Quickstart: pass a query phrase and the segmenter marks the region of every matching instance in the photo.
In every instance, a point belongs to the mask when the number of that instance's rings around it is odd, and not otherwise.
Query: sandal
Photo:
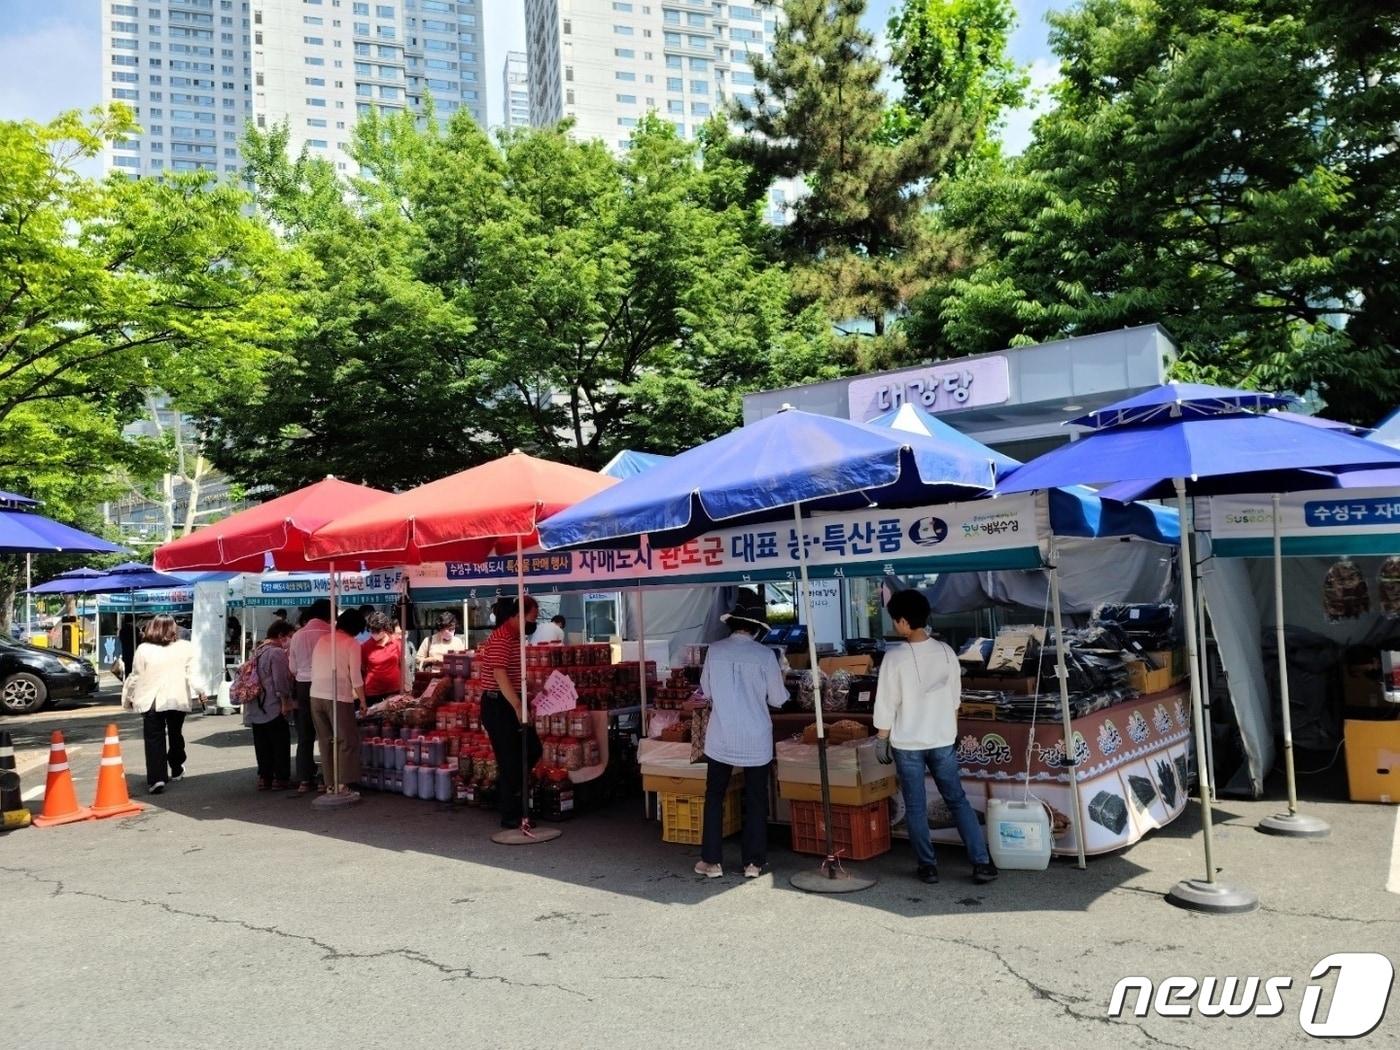
[[[309,793],[310,789],[309,785],[305,782],[301,782],[296,785],[296,793],[299,795],[303,795]]]

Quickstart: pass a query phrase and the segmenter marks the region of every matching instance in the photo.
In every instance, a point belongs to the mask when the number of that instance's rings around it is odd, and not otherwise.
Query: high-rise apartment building
[[[104,150],[103,168],[140,176],[195,170],[232,174],[239,170],[238,140],[252,112],[249,0],[151,0],[141,3],[101,2],[103,94],[106,100],[124,102],[135,110],[143,134],[109,144]]]
[[[722,111],[730,99],[752,100],[753,73],[750,57],[771,53],[778,17],[773,8],[713,0],[525,0],[531,124],[544,127],[568,117],[574,119],[577,138],[600,139],[615,149],[625,149],[640,119],[653,110],[673,123],[680,135],[691,138],[711,115]],[[793,187],[782,183],[770,192],[769,221],[782,222]]]
[[[508,128],[528,127],[530,123],[530,106],[527,57],[525,53],[508,50],[503,66],[503,80],[502,125]]]
[[[358,116],[373,108],[423,110],[430,95],[439,116],[466,109],[482,124],[486,113],[480,0],[395,0],[385,3],[356,0],[150,0],[140,5],[103,2],[103,73],[108,99],[125,101],[136,109],[144,134],[108,148],[104,167],[138,175],[159,175],[171,170],[206,170],[228,175],[239,171],[238,140],[248,119],[264,126],[287,121],[294,154],[304,147],[347,170],[350,130]]]

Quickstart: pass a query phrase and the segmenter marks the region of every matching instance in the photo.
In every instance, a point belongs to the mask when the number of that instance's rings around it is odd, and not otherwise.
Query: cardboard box
[[[1174,683],[1170,666],[1165,666],[1157,670],[1150,670],[1145,662],[1137,660],[1124,661],[1128,671],[1130,686],[1136,691],[1144,695],[1148,695],[1169,689]]]
[[[828,782],[831,786],[855,788],[883,780],[893,775],[893,766],[881,764],[875,756],[874,737],[868,737],[863,740],[827,746]],[[776,746],[778,781],[820,785],[820,770],[816,745],[790,741],[781,741]]]
[[[845,670],[853,675],[868,674],[873,668],[873,659],[869,654],[856,656],[840,656],[819,658],[819,668],[823,674],[831,675],[839,670]]]
[[[1184,680],[1187,676],[1187,667],[1186,652],[1184,648],[1148,651],[1146,655],[1160,668],[1165,670],[1170,674],[1169,685]]]
[[[789,668],[795,670],[808,670],[810,667],[810,655],[804,651],[800,653],[788,653],[786,656]]]
[[[892,773],[886,778],[852,787],[846,786],[830,786],[831,803],[841,805],[861,805],[895,796],[898,790],[896,776]],[[790,801],[821,801],[820,784],[786,781],[779,779],[779,798]]]
[[[1364,666],[1348,666],[1342,670],[1344,701],[1345,707],[1376,708],[1387,706],[1384,683],[1377,673]]]
[[[958,711],[958,718],[995,721],[997,717],[997,705],[994,701],[980,700],[972,700],[962,699]]]
[[[1400,804],[1400,720],[1381,721],[1348,719],[1343,722],[1349,792],[1351,800]]]

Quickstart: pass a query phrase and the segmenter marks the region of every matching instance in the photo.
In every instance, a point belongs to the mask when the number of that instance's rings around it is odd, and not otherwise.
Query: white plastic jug
[[[1049,816],[1044,806],[1036,800],[1025,801],[990,798],[987,803],[986,828],[990,854],[998,868],[1014,870],[1045,870],[1048,866],[1051,854],[1052,840]]]

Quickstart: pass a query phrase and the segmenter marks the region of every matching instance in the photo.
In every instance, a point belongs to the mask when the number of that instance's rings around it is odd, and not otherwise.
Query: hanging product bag
[[[1330,567],[1324,579],[1323,597],[1324,611],[1329,622],[1356,619],[1367,613],[1370,607],[1368,588],[1363,575],[1356,565],[1347,558]]]
[[[1387,558],[1383,563],[1378,574],[1378,595],[1380,608],[1384,615],[1390,618],[1400,618],[1400,555]]]

